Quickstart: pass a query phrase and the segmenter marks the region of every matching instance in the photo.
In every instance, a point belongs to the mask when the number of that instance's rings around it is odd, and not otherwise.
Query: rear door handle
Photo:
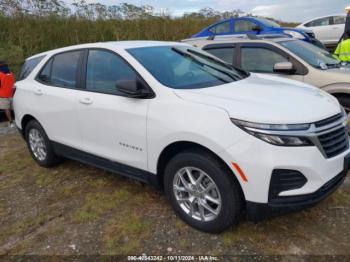
[[[79,99],[79,102],[82,104],[89,105],[93,103],[93,100],[92,102],[91,98],[86,97],[84,98]]]
[[[34,93],[36,93],[34,94],[39,96],[43,95],[43,93],[41,89],[37,89]]]

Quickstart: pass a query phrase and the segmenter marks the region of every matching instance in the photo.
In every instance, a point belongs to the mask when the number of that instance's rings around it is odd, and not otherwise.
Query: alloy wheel
[[[179,205],[188,215],[197,220],[204,222],[212,221],[217,218],[220,213],[222,205],[221,195],[217,186],[210,176],[202,170],[194,167],[184,167],[175,174],[173,181],[173,191],[176,199]]]
[[[33,129],[30,130],[28,136],[29,140],[29,144],[32,152],[36,158],[40,161],[44,161],[46,159],[47,155],[47,151],[44,138],[43,137],[39,130],[33,128]]]

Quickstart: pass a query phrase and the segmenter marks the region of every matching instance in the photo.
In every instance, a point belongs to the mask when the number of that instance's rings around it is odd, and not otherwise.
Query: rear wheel
[[[41,125],[35,120],[32,120],[26,125],[25,130],[25,136],[28,148],[33,158],[40,166],[47,167],[51,167],[56,165],[61,162],[61,158],[55,155],[50,141]]]
[[[235,180],[231,177],[233,174],[229,173],[225,167],[216,158],[204,151],[200,151],[194,152],[188,151],[179,154],[172,159],[168,164],[165,170],[164,185],[166,195],[169,201],[176,212],[183,220],[193,227],[206,232],[217,233],[222,231],[231,225],[238,222],[242,203],[242,199],[239,186]]]

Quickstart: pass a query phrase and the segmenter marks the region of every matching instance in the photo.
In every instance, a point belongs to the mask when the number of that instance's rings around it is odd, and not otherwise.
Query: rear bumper
[[[246,203],[246,211],[247,219],[254,222],[258,222],[265,219],[304,209],[313,206],[327,197],[331,194],[342,184],[346,177],[350,166],[350,154],[348,154],[345,159],[344,164],[344,168],[342,172],[327,182],[315,192],[309,194],[289,196],[285,196],[270,202],[266,204],[264,203],[259,203],[248,201]]]

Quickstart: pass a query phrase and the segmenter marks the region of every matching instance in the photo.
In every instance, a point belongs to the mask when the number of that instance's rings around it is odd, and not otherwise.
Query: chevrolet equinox
[[[16,87],[14,102],[16,124],[26,141],[31,155],[38,164],[45,167],[51,167],[59,163],[63,157],[89,164],[154,185],[163,190],[170,203],[178,215],[191,226],[206,232],[219,232],[238,221],[243,212],[250,220],[258,221],[272,215],[276,215],[310,206],[322,200],[336,189],[344,180],[348,170],[349,154],[349,143],[346,128],[346,114],[335,98],[319,89],[303,83],[267,75],[250,73],[230,66],[206,52],[183,43],[140,41],[128,41],[78,45],[46,52],[27,59]]]

